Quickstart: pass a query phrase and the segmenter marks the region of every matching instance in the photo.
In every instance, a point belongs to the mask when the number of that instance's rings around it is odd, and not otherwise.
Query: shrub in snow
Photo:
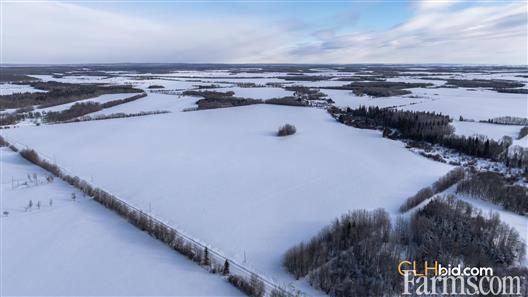
[[[286,292],[287,291],[277,289],[273,289],[270,294],[270,297],[288,297],[291,295]]]
[[[401,213],[405,212],[415,207],[421,203],[434,195],[434,193],[431,187],[426,187],[417,192],[416,194],[410,197],[401,205],[399,209]]]
[[[289,124],[285,124],[285,125],[279,128],[278,131],[277,135],[280,136],[285,136],[292,135],[296,133],[296,127],[293,125]]]
[[[229,275],[228,281],[247,295],[253,297],[260,297],[264,296],[265,290],[264,284],[256,275],[252,275],[249,281],[242,277],[237,275]]]

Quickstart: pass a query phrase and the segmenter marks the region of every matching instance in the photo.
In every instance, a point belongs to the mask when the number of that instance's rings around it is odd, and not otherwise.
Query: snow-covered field
[[[102,104],[111,101],[115,100],[124,99],[135,95],[137,94],[129,93],[122,93],[118,94],[108,94],[102,95],[95,97],[64,104],[54,106],[45,108],[37,109],[37,111],[42,112],[55,112],[65,110],[77,103],[81,103],[94,102]]]
[[[486,123],[476,122],[470,122],[454,120],[452,124],[455,128],[455,134],[463,135],[467,136],[484,135],[488,137],[496,140],[500,140],[504,136],[509,136],[513,138],[511,139],[516,139],[522,126],[512,125],[502,125]]]
[[[385,139],[376,131],[353,129],[338,123],[324,110],[308,108],[257,105],[235,108],[168,114],[122,120],[101,121],[18,129],[4,132],[8,137],[37,150],[73,172],[89,180],[93,177],[96,184],[143,208],[151,204],[154,213],[230,256],[272,277],[284,282],[294,280],[281,267],[283,252],[300,241],[309,239],[321,228],[346,211],[359,208],[372,209],[382,207],[394,213],[403,200],[420,188],[431,183],[451,167],[418,156],[405,149],[402,143]],[[274,135],[278,127],[286,122],[297,126],[298,134],[287,138],[279,138]]]
[[[17,93],[23,93],[30,92],[28,93],[41,92],[45,92],[47,91],[43,90],[36,89],[29,85],[22,85],[7,83],[4,83],[0,84],[0,95],[9,95]]]
[[[97,112],[91,115],[167,110],[172,113],[140,117],[2,130],[2,135],[21,146],[29,146],[63,167],[145,210],[151,209],[153,214],[226,255],[283,284],[290,283],[308,293],[318,294],[303,281],[296,281],[282,268],[281,259],[288,248],[310,238],[337,217],[350,210],[384,208],[393,216],[397,216],[399,207],[404,200],[451,169],[449,165],[427,159],[406,149],[402,143],[383,138],[378,131],[356,129],[337,123],[324,109],[267,105],[260,105],[186,112],[181,111],[195,107],[196,97],[179,96],[180,91],[214,83],[220,85],[219,91],[234,91],[236,96],[259,99],[287,96],[293,93],[277,87],[247,88],[236,87],[235,83],[250,82],[258,84],[273,82],[310,86],[334,86],[350,83],[339,81],[304,82],[279,79],[284,73],[230,73],[223,71],[180,71],[170,74],[127,74],[111,77],[66,76],[58,79],[47,76],[37,76],[42,79],[69,82],[127,83],[147,91],[147,97]],[[27,292],[17,288],[7,292],[38,293],[37,285],[63,278],[71,280],[64,290],[48,294],[97,294],[96,288],[87,287],[74,291],[75,279],[84,277],[96,281],[91,272],[97,261],[85,271],[77,273],[74,268],[101,253],[110,267],[104,271],[105,282],[100,287],[104,294],[237,295],[217,276],[207,276],[200,268],[176,255],[93,202],[83,198],[78,202],[67,201],[73,190],[60,182],[25,189],[5,190],[10,178],[4,169],[2,201],[19,201],[15,204],[4,204],[10,209],[20,209],[32,195],[59,197],[53,207],[27,213],[15,211],[1,221],[9,235],[20,240],[7,242],[11,249],[4,249],[5,254],[14,253],[18,256],[6,264],[6,271],[14,271],[20,275],[25,273],[13,263],[25,261],[21,256],[31,254],[30,260],[40,266],[25,278],[47,274],[37,284],[29,286]],[[505,135],[516,138],[521,127],[481,123],[477,121],[500,116],[527,117],[528,97],[524,94],[507,94],[479,89],[472,91],[462,88],[414,88],[411,95],[377,98],[359,97],[346,90],[320,90],[340,106],[396,106],[402,109],[439,112],[451,116],[457,133],[469,136],[479,133],[498,140]],[[22,179],[26,178],[25,167],[41,172],[7,153],[1,162]],[[60,265],[60,271],[48,271],[47,256],[51,249],[55,263],[62,252],[69,261]],[[297,127],[296,135],[283,138],[275,136],[277,127],[289,122]],[[121,276],[131,287],[109,287],[113,274]],[[503,217],[520,229],[528,220],[519,216],[510,218],[507,212]],[[442,77],[434,81],[402,77],[389,80],[395,81],[443,83]],[[53,239],[41,250],[30,244],[32,240],[45,241],[48,237]],[[81,243],[73,242],[74,251],[64,250],[76,234],[81,234]],[[149,85],[162,85],[171,95],[148,89]],[[5,276],[15,287],[23,284],[13,276]],[[335,71],[324,70],[311,75],[338,75]],[[459,115],[478,122],[459,122]],[[26,245],[20,255],[16,254],[18,245]],[[200,280],[207,285],[193,289]],[[147,278],[147,284],[141,284],[140,278]],[[338,73],[347,77],[353,73]]]
[[[482,120],[487,120],[491,118],[503,116],[527,117],[528,113],[528,95],[524,94],[518,94],[498,93],[494,91],[476,89],[472,91],[462,88],[412,88],[412,95],[389,97],[371,98],[367,96],[356,96],[349,91],[345,90],[321,90],[335,101],[337,106],[347,106],[356,107],[360,105],[385,107],[388,106],[397,106],[402,109],[422,111],[436,111],[451,117],[457,119],[462,115],[465,119]]]
[[[214,89],[214,91],[225,92],[232,91],[235,93],[234,96],[238,97],[258,99],[264,99],[277,98],[289,96],[293,95],[293,91],[287,91],[282,88],[263,87],[257,88],[249,88],[234,87],[230,88],[224,88]]]
[[[195,102],[200,98],[193,97],[169,95],[154,93],[149,93],[148,96],[128,103],[119,105],[90,114],[91,115],[106,115],[114,113],[136,113],[144,111],[158,111],[165,110],[173,112],[179,112],[187,108],[191,108],[196,106]]]
[[[238,296],[242,294],[221,278],[208,272],[131,225],[94,201],[88,199],[75,189],[56,178],[51,184],[45,180],[46,172],[24,160],[17,154],[5,148],[1,148],[2,182],[1,201],[3,211],[8,211],[10,215],[1,217],[1,263],[0,295],[5,296],[13,295],[58,296],[92,295],[104,296],[132,295]],[[28,180],[28,175],[37,175],[38,185]],[[31,199],[33,203],[32,210],[23,211]],[[76,196],[76,202],[70,198],[73,192]],[[41,207],[36,207],[40,200]]]

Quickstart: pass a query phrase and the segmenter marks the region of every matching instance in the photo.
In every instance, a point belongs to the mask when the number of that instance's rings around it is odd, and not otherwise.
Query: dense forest
[[[306,276],[311,285],[334,297],[399,296],[402,292],[402,277],[396,269],[400,259],[411,259],[423,264],[425,260],[437,260],[444,265],[462,263],[467,266],[493,267],[496,272],[506,274],[520,274],[528,277],[528,268],[515,269],[511,267],[524,258],[525,245],[516,231],[500,221],[498,215],[487,216],[467,203],[449,197],[442,199],[434,199],[407,219],[399,218],[393,225],[388,214],[383,210],[368,211],[364,210],[357,210],[344,215],[323,230],[307,243],[302,243],[287,251],[284,258],[284,264],[287,270],[298,278]]]
[[[400,135],[394,135],[388,131],[383,132],[388,136],[404,138],[422,141],[436,142],[445,136],[453,133],[454,129],[450,124],[451,119],[447,116],[433,112],[422,112],[397,110],[386,108],[360,106],[356,109],[348,108],[342,110],[338,108],[332,108],[328,110],[338,121],[347,125],[360,128],[375,129],[379,128],[386,129],[397,129]]]
[[[503,207],[504,209],[515,212],[522,215],[528,215],[528,188],[514,184],[500,174],[493,172],[477,172],[472,174],[457,185],[456,193],[467,194],[472,197],[481,199]]]

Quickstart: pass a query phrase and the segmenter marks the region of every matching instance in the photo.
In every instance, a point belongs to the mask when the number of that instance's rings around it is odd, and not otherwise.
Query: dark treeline
[[[467,88],[484,88],[503,89],[516,88],[524,86],[524,84],[516,81],[502,80],[494,80],[474,79],[470,80],[462,79],[448,79],[446,84],[453,86]]]
[[[528,124],[528,118],[517,117],[509,116],[502,116],[500,117],[493,118],[486,120],[481,120],[480,122],[496,124],[507,125],[514,125],[527,126]]]
[[[355,75],[353,76],[339,77],[333,80],[338,81],[386,81],[386,79],[387,77],[383,75]]]
[[[398,110],[391,108],[367,107],[361,106],[354,109],[349,108],[343,109],[335,107],[329,108],[328,111],[340,122],[353,127],[368,129],[378,129],[383,130],[383,136],[395,139],[403,139],[417,141],[425,141],[443,146],[471,156],[490,159],[496,161],[504,161],[508,167],[515,167],[528,168],[528,152],[522,152],[511,154],[507,153],[508,148],[511,144],[511,140],[505,139],[498,141],[481,136],[473,136],[469,137],[454,134],[454,128],[450,125],[451,119],[447,116],[433,112],[411,111]]]
[[[494,89],[496,92],[503,93],[522,94],[528,94],[528,89],[518,88],[496,88]]]
[[[445,175],[438,179],[432,186],[426,187],[420,190],[414,195],[410,197],[400,206],[399,211],[403,213],[415,207],[424,201],[430,198],[434,195],[444,191],[455,184],[462,180],[465,176],[465,171],[463,167],[458,167],[448,172],[446,175]]]
[[[166,88],[162,85],[150,85],[149,84],[148,89],[161,89]]]
[[[139,93],[143,91],[128,85],[116,86],[105,86],[97,84],[77,84],[61,83],[52,81],[48,82],[43,82],[38,81],[29,83],[33,88],[44,90],[48,92],[26,93],[20,93],[0,96],[0,109],[17,108],[39,105],[41,107],[46,107],[68,103],[93,97],[105,94],[120,93]]]
[[[274,98],[268,99],[264,101],[266,104],[283,105],[291,106],[304,107],[309,106],[309,104],[307,101],[300,98],[291,96],[286,96],[288,97]]]
[[[233,107],[264,103],[260,100],[247,98],[234,97],[234,91],[223,92],[203,90],[187,90],[182,93],[182,95],[187,96],[196,96],[204,98],[199,100],[195,103],[198,105],[198,110]]]
[[[134,113],[114,113],[106,115],[97,115],[91,116],[89,115],[74,119],[73,122],[95,121],[100,120],[116,119],[142,116],[153,115],[170,113],[170,111],[164,110],[157,110],[153,111],[145,111]]]
[[[520,129],[519,134],[517,138],[520,139],[526,136],[527,134],[528,136],[528,126],[525,126]]]
[[[126,219],[131,224],[172,248],[197,264],[207,269],[209,272],[222,275],[232,284],[251,296],[259,297],[264,296],[266,290],[264,282],[259,276],[253,274],[248,278],[239,275],[231,274],[229,260],[218,254],[216,255],[222,260],[217,262],[216,258],[211,257],[211,253],[207,247],[183,235],[168,225],[146,213],[124,202],[112,194],[94,186],[79,177],[66,174],[56,165],[49,162],[41,158],[36,151],[29,149],[24,149],[19,152],[22,157],[38,166],[40,166],[79,190],[99,203]],[[293,295],[282,288],[277,286],[269,293],[276,297],[289,296]],[[0,144],[11,145],[0,136]]]
[[[405,89],[412,88],[418,88],[432,86],[432,84],[426,83],[414,83],[398,82],[376,81],[368,81],[366,82],[354,82],[347,85],[341,86],[334,86],[320,87],[324,89],[351,90],[355,95],[359,96],[366,95],[374,97],[380,97],[397,96],[411,94],[412,92]]]
[[[328,80],[334,77],[330,76],[314,75],[304,75],[292,74],[294,75],[282,76],[276,77],[279,79],[283,79],[287,81],[321,81]]]
[[[482,136],[473,136],[467,137],[463,135],[453,135],[448,135],[436,143],[440,144],[448,148],[450,148],[462,153],[472,156],[491,159],[497,161],[501,160],[501,157],[511,143],[499,141]]]
[[[348,108],[342,110],[338,108],[332,108],[328,111],[340,122],[354,127],[375,129],[379,128],[398,129],[401,138],[405,138],[422,141],[436,142],[441,139],[446,135],[452,134],[454,130],[450,124],[450,117],[432,112],[425,112],[397,110],[386,108],[360,106],[356,109]],[[389,133],[387,130],[384,134]]]
[[[490,172],[477,172],[472,174],[466,179],[459,183],[457,187],[457,193],[467,194],[472,197],[481,199],[501,206],[505,209],[523,215],[528,215],[528,189],[522,186],[514,184],[498,173]]]
[[[127,98],[123,99],[114,100],[104,103],[92,102],[88,102],[76,103],[68,109],[62,111],[54,112],[48,112],[44,117],[45,122],[65,122],[84,115],[95,112],[129,102],[145,97],[147,95],[144,93]]]
[[[492,267],[497,271],[507,274],[513,270],[513,265],[518,263],[524,256],[525,246],[515,230],[500,221],[497,215],[485,216],[469,204],[450,198],[444,199],[435,199],[407,219],[399,218],[393,227],[388,214],[383,210],[368,211],[358,210],[345,215],[323,230],[308,243],[303,243],[290,249],[284,257],[284,264],[287,270],[298,278],[306,276],[311,285],[334,297],[400,296],[403,291],[403,281],[396,269],[400,260],[405,259],[415,260],[419,263],[437,260],[443,265],[464,263],[465,266]],[[515,269],[516,273],[528,276],[528,268]]]

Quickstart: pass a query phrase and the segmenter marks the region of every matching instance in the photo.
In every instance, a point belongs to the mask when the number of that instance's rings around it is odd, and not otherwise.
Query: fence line
[[[161,241],[182,254],[188,256],[192,261],[198,262],[179,248],[187,250],[189,243],[191,247],[190,254],[193,255],[207,249],[211,262],[208,268],[212,268],[214,272],[218,272],[215,267],[221,267],[226,260],[229,264],[229,275],[241,275],[246,277],[255,278],[261,282],[265,287],[265,294],[269,296],[272,291],[282,294],[279,296],[298,296],[303,293],[299,291],[288,290],[269,279],[234,260],[227,257],[217,250],[213,249],[196,239],[173,227],[167,222],[148,213],[115,195],[108,191],[102,189],[85,180],[74,175],[70,175],[71,171],[52,162],[49,157],[43,155],[23,144],[14,142],[25,149],[34,151],[41,162],[32,162],[50,172],[46,165],[52,165],[61,170],[59,175],[52,171],[51,172],[66,182],[92,197],[93,199],[107,208],[111,209],[119,215],[125,218],[132,224],[140,229],[147,232],[152,236]],[[25,158],[23,151],[18,152]],[[11,142],[3,136],[7,143]],[[235,271],[239,273],[232,273]]]

